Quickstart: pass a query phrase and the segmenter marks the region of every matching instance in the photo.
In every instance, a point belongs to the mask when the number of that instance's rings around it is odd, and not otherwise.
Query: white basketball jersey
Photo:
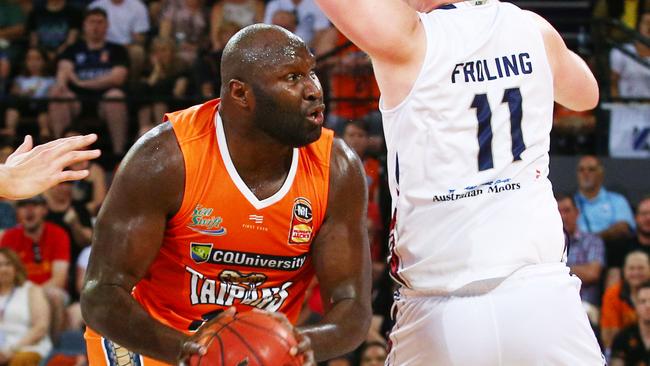
[[[549,135],[552,125],[553,97],[553,80],[541,33],[531,16],[512,4],[489,0],[482,5],[474,5],[475,1],[456,3],[420,16],[426,35],[426,53],[423,65],[410,93],[401,104],[390,110],[381,107],[388,150],[389,181],[393,200],[393,219],[391,235],[391,273],[396,280],[411,289],[448,293],[476,281],[505,277],[526,265],[562,261],[564,247],[562,225],[548,176],[549,156]]]

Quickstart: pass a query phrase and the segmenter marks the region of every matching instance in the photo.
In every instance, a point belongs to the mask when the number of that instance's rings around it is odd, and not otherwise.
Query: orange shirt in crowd
[[[609,287],[605,292],[601,309],[601,319],[600,324],[601,328],[611,328],[620,329],[636,324],[637,320],[636,312],[628,302],[621,298],[622,282]]]

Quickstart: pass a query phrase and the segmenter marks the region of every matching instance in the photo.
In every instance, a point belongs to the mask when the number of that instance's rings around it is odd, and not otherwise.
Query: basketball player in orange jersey
[[[221,99],[165,115],[167,121],[141,138],[126,156],[99,215],[81,305],[89,329],[86,334],[90,365],[113,365],[122,360],[145,366],[177,363],[190,355],[206,351],[195,342],[197,328],[231,306],[242,312],[258,309],[285,314],[292,323],[298,318],[307,286],[315,273],[320,284],[326,312],[320,324],[297,328],[300,344],[296,352],[306,354],[309,365],[347,353],[359,345],[367,334],[370,316],[370,266],[365,219],[367,200],[363,167],[353,151],[322,126],[324,105],[321,85],[314,72],[315,60],[302,40],[280,27],[259,24],[247,27],[236,34],[225,47],[221,67],[222,76]]]
[[[64,169],[69,166],[82,161],[94,159],[100,156],[100,150],[82,150],[97,140],[97,135],[92,134],[83,136],[77,136],[59,139],[34,147],[32,137],[28,135],[14,153],[9,156],[4,164],[0,164],[0,196],[14,200],[28,198],[41,193],[60,182],[83,179],[89,174],[88,170],[73,171]]]

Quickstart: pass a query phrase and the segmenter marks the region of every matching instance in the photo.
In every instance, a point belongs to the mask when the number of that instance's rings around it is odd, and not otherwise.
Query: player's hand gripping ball
[[[199,330],[190,340],[205,346],[207,351],[204,355],[196,354],[191,355],[187,363],[190,366],[298,366],[303,365],[303,355],[292,355],[291,349],[297,349],[298,345],[294,331],[290,324],[276,314],[258,311],[254,311],[239,313],[229,310],[203,325]]]

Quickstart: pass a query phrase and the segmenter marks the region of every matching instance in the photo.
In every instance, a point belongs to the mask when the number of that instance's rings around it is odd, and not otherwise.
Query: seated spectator
[[[166,39],[175,41],[176,46],[175,51],[187,64],[191,64],[196,59],[199,48],[205,45],[208,40],[207,36],[208,26],[202,0],[181,0],[183,1],[169,7],[163,11],[160,22],[159,37]]]
[[[75,277],[75,288],[77,293],[81,293],[83,287],[84,279],[88,264],[91,250],[91,246],[86,246],[81,252],[76,260]],[[84,322],[82,315],[79,301],[76,301],[67,307],[67,325],[70,330],[75,330],[82,329]]]
[[[26,12],[20,0],[4,0],[0,2],[0,49],[4,49],[11,63],[17,62],[19,57],[23,50],[21,41],[25,33],[25,24]]]
[[[66,232],[60,226],[44,221],[48,211],[43,196],[36,196],[29,199],[17,201],[16,211],[19,225],[6,231],[0,242],[0,247],[7,247],[15,251],[25,265],[28,279],[32,282],[42,286],[52,309],[52,332],[55,337],[62,331],[64,324],[64,308],[69,299],[66,289],[70,259],[70,240]]]
[[[271,20],[271,24],[279,26],[284,28],[288,30],[293,33],[295,33],[298,24],[298,20],[295,13],[290,11],[282,10],[277,10],[273,15]]]
[[[180,58],[176,51],[176,45],[174,41],[170,39],[160,38],[155,38],[151,44],[150,59],[150,69],[142,82],[138,87],[141,94],[152,98],[152,102],[144,102],[141,106],[138,113],[139,127],[139,135],[141,135],[156,125],[162,123],[164,114],[170,110],[169,106],[173,99],[182,98],[186,95],[188,87],[188,69],[184,60]]]
[[[315,55],[320,55],[327,51],[332,49],[334,40],[332,36],[335,32],[328,19],[313,0],[271,0],[266,4],[264,19],[264,23],[271,24],[274,14],[279,10],[292,12],[296,14],[297,20],[297,26],[294,33],[301,37],[308,46],[313,50]]]
[[[648,360],[650,360],[650,351],[647,345],[650,335],[650,282],[646,282],[640,286],[637,292],[637,299],[634,307],[638,316],[638,321],[634,324],[622,330],[614,339],[611,354],[611,366],[640,365],[647,365]]]
[[[53,61],[69,46],[76,43],[81,25],[81,14],[79,10],[72,6],[65,0],[47,0],[43,6],[38,6],[32,10],[28,16],[26,26],[29,36],[29,42],[31,47],[44,49],[47,53],[47,60]]]
[[[616,241],[609,244],[607,249],[609,253],[608,258],[609,267],[607,280],[607,284],[617,283],[620,279],[620,270],[623,260],[628,253],[639,250],[645,252],[650,256],[650,197],[645,197],[639,202],[635,218],[636,225],[637,229],[635,234],[632,238]]]
[[[9,82],[10,72],[11,70],[10,63],[7,52],[1,47],[2,45],[0,44],[0,100],[3,100],[6,95],[7,91],[7,87]]]
[[[571,155],[593,153],[595,148],[596,118],[593,111],[589,110],[585,111],[573,111],[557,103],[554,105],[553,128],[551,132],[551,153]]]
[[[124,98],[125,94],[123,90],[127,77],[128,56],[124,47],[110,42],[106,40],[106,33],[108,25],[106,12],[101,9],[91,9],[86,12],[83,22],[84,39],[67,48],[62,55],[58,63],[55,85],[52,89],[50,96],[56,98],[69,98],[73,99],[77,97],[97,99],[104,98]],[[128,130],[128,116],[125,102],[119,101],[100,101],[99,106],[99,116],[106,120],[114,153],[120,155],[124,153],[126,147]],[[81,105],[77,100],[68,102],[51,102],[49,106],[49,118],[53,137],[58,138],[62,136],[63,132],[81,112]],[[90,110],[93,105],[92,101],[87,101],[83,105]]]
[[[368,154],[367,151],[369,143],[369,129],[368,124],[362,121],[354,120],[348,120],[344,127],[342,137],[346,144],[354,150],[363,162],[367,180],[369,200],[372,202],[377,202],[378,198],[377,199],[378,190],[380,165],[378,160]]]
[[[627,54],[631,54],[650,62],[650,47],[638,41],[623,45],[623,51],[616,48],[611,49],[610,57],[611,79],[610,84],[611,88],[610,92],[612,97],[630,98],[650,98],[650,69],[646,66],[641,64],[634,58]],[[646,158],[650,157],[650,151],[644,143],[645,139],[638,139],[638,131],[650,127],[650,105],[644,104],[619,104],[612,107],[610,116],[609,149],[610,155],[614,157],[623,157]],[[650,40],[650,7],[640,17],[639,24],[637,28],[640,34]]]
[[[91,217],[95,217],[98,213],[101,206],[104,200],[108,189],[107,184],[106,172],[102,166],[93,161],[84,161],[70,166],[70,170],[80,170],[89,169],[89,175],[84,179],[72,182],[72,200],[74,206],[83,205]],[[64,137],[79,136],[84,135],[81,131],[71,128],[64,133]]]
[[[100,8],[106,12],[108,21],[108,26],[107,41],[113,43],[126,47],[129,56],[130,64],[129,76],[135,80],[139,79],[146,57],[145,49],[146,35],[150,28],[149,21],[148,11],[142,0],[94,0],[88,7],[89,9]]]
[[[5,116],[5,129],[3,132],[11,136],[15,136],[17,127],[21,119],[25,117],[30,118],[35,118],[39,128],[39,133],[41,140],[47,140],[50,135],[48,126],[47,103],[41,99],[48,97],[49,91],[54,84],[55,80],[51,73],[45,52],[37,48],[30,48],[26,53],[22,71],[14,80],[12,85],[10,95],[15,98],[6,111]]]
[[[197,85],[200,93],[200,97],[204,99],[212,99],[220,96],[221,78],[220,67],[223,47],[231,37],[241,29],[239,25],[229,22],[222,22],[219,28],[217,41],[212,40],[212,45],[209,51],[205,52],[196,60],[193,75],[194,85]]]
[[[52,344],[48,335],[50,321],[48,304],[43,289],[27,280],[27,274],[25,268],[15,252],[8,248],[2,247],[0,251],[0,301],[3,305],[0,318],[0,333],[2,337],[0,341],[0,364],[14,366],[37,366],[41,360],[52,350]]]
[[[0,197],[0,238],[1,238],[5,230],[14,227],[16,224],[16,216],[13,202]],[[15,149],[15,138],[8,136],[0,136],[0,164],[4,163],[9,155],[13,153]]]
[[[344,125],[344,121],[351,119],[358,120],[367,120],[370,134],[375,135],[381,134],[381,118],[378,111],[379,89],[373,71],[370,59],[363,51],[353,44],[341,33],[336,31],[335,47],[344,47],[341,51],[321,64],[327,71],[329,78],[329,96],[331,100],[327,121],[327,126],[340,133]]]
[[[601,238],[593,234],[588,233],[584,233],[577,227],[577,219],[580,212],[576,206],[572,197],[568,195],[558,194],[556,198],[565,231],[568,233],[570,240],[570,249],[568,253],[567,264],[570,268],[572,274],[576,275],[582,282],[580,293],[582,301],[590,306],[598,307],[600,303],[600,289],[601,275],[605,265],[605,250],[604,243]]]
[[[635,323],[637,319],[633,306],[636,301],[637,290],[642,284],[650,279],[650,257],[645,252],[635,251],[630,253],[626,256],[623,271],[623,280],[617,284],[610,287],[605,291],[602,302],[600,328],[601,326],[601,339],[605,349],[610,349],[614,338],[619,331],[624,328]]]
[[[609,191],[603,187],[604,173],[604,168],[599,159],[594,156],[586,155],[579,160],[577,171],[578,191],[574,197],[577,206],[580,211],[578,222],[579,227],[582,232],[593,233],[598,235],[606,241],[630,237],[635,227],[634,219],[631,207],[625,197],[618,193]]]
[[[264,12],[265,6],[263,0],[217,0],[212,7],[210,17],[210,39],[213,46],[213,50],[222,49],[226,43],[223,38],[219,33],[221,28],[224,23],[232,23],[238,26],[240,29],[246,26],[256,23],[261,23],[264,18]]]
[[[380,342],[375,341],[373,342],[368,342],[364,343],[361,347],[360,366],[384,366],[387,356],[387,352],[386,345]]]
[[[631,29],[634,29],[638,22],[641,13],[646,10],[650,10],[650,4],[646,4],[646,0],[595,0],[594,15],[597,18],[611,18],[621,21],[626,26]],[[618,39],[624,38],[626,36],[621,32],[613,30],[611,36],[615,37]]]

